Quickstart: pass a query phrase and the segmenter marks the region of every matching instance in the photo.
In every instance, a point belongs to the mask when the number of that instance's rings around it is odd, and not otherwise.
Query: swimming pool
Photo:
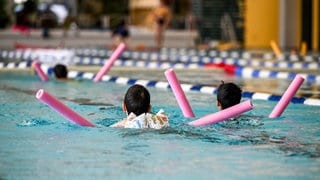
[[[319,106],[311,106],[300,104],[290,104],[280,118],[272,119],[266,118],[276,103],[275,101],[253,100],[254,109],[248,112],[238,121],[223,122],[218,124],[202,127],[193,127],[186,125],[195,118],[184,118],[171,91],[165,88],[148,87],[151,94],[151,100],[153,113],[163,108],[169,116],[171,127],[160,130],[144,130],[111,128],[107,127],[126,116],[121,109],[121,104],[125,92],[130,85],[111,82],[94,83],[85,79],[66,82],[49,81],[44,83],[29,71],[6,71],[0,73],[0,126],[1,140],[0,157],[0,177],[4,179],[32,179],[40,177],[46,179],[106,179],[236,179],[318,179],[320,175],[320,115]],[[71,108],[85,117],[98,126],[94,128],[82,127],[71,123],[35,98],[35,94],[38,89],[44,89],[61,100]],[[217,111],[214,95],[195,92],[190,91],[186,94],[197,118]],[[159,74],[154,74],[154,71],[112,71],[113,76],[119,74],[129,77],[134,73],[136,78],[145,77],[151,77],[164,78]],[[183,81],[188,81],[196,72],[185,72]],[[228,78],[222,76],[216,77],[212,76],[209,83],[216,82],[221,78]],[[202,77],[193,81],[198,81],[206,78]]]

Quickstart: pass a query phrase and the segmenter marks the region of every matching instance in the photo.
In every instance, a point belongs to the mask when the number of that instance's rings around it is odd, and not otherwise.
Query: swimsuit
[[[130,113],[126,119],[126,121],[124,125],[125,128],[146,128],[161,129],[161,128],[169,126],[168,119],[168,118],[164,111],[162,109],[156,114],[146,113],[140,114],[142,115],[137,116],[133,113]]]

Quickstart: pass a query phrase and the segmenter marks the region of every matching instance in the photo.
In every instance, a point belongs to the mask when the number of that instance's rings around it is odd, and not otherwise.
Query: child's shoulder
[[[124,127],[127,128],[147,128],[160,129],[164,127],[169,126],[168,118],[164,111],[162,110],[159,111],[159,112],[155,114],[147,113],[136,116],[134,114],[130,114],[127,118],[127,120]]]
[[[168,117],[164,111],[164,110],[161,109],[158,113],[154,114],[146,114],[150,116],[151,117],[145,119],[149,122],[148,123],[150,128],[159,129],[163,127],[165,127],[169,126]]]

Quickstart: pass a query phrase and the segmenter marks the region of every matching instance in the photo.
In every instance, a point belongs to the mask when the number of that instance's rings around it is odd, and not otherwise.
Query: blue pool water
[[[19,72],[0,72],[0,179],[146,179],[320,179],[320,113],[319,106],[310,106],[299,104],[290,104],[280,118],[272,119],[266,118],[277,102],[258,100],[253,100],[254,109],[246,113],[237,121],[228,121],[204,127],[191,127],[185,124],[196,118],[184,118],[171,91],[164,89],[149,88],[154,113],[163,108],[169,116],[171,127],[161,130],[109,128],[110,125],[125,117],[121,109],[121,104],[124,94],[129,86],[112,83],[94,83],[88,80],[61,82],[51,81],[44,83],[39,81],[39,78],[26,71]],[[97,125],[97,128],[81,127],[71,123],[35,98],[37,89],[44,89],[61,100],[67,105]],[[197,117],[216,112],[214,95],[191,92],[186,94]]]

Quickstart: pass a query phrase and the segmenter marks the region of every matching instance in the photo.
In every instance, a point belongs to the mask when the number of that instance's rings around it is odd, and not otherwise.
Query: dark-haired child
[[[242,94],[241,96],[242,90],[236,84],[232,83],[224,83],[222,80],[222,84],[218,87],[217,92],[217,105],[220,111],[221,110],[222,110],[230,107],[240,103]]]
[[[67,80],[68,70],[66,66],[62,64],[56,64],[53,69],[54,74],[56,79],[61,80]]]
[[[241,91],[240,87],[233,83],[224,83],[222,80],[222,84],[218,87],[217,92],[217,105],[219,109],[219,110],[223,110],[227,108],[231,107],[240,103],[241,101],[242,93],[242,89]],[[262,117],[246,115],[239,115],[239,116],[231,118],[227,121],[220,122],[219,124],[224,127],[229,128],[242,128],[247,127],[258,126],[262,125],[261,121],[259,121]]]
[[[127,113],[127,118],[110,126],[113,127],[136,128],[149,128],[160,129],[164,127],[169,126],[168,118],[162,109],[155,115],[150,113],[151,108],[150,99],[150,95],[148,91],[144,86],[136,84],[130,87],[125,94],[124,101],[122,105],[123,110]]]

